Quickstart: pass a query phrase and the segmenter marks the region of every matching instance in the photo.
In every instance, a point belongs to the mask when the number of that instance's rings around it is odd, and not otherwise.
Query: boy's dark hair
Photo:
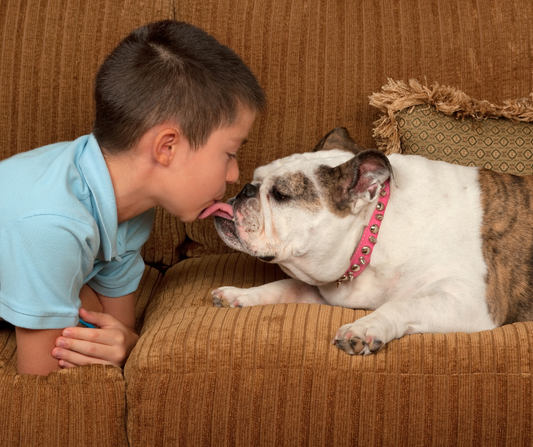
[[[141,26],[123,40],[104,62],[97,73],[95,85],[96,114],[93,132],[100,146],[110,153],[114,154],[131,149],[150,128],[168,120],[176,123],[193,148],[203,146],[213,131],[222,126],[230,126],[235,123],[240,105],[261,113],[265,107],[265,96],[254,75],[237,54],[201,29],[189,24],[172,20],[166,20]]]

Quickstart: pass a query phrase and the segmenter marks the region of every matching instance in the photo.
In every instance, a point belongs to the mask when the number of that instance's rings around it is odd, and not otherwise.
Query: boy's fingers
[[[116,324],[118,322],[115,318],[108,314],[92,311],[88,311],[80,307],[79,313],[80,317],[85,321],[94,325],[98,327],[103,327]]]
[[[56,339],[56,346],[62,348],[78,351],[78,347],[77,342],[89,343],[98,348],[98,345],[110,347],[119,345],[124,342],[124,336],[120,331],[116,331],[111,329],[107,330],[83,328],[68,328],[63,331],[62,336]]]
[[[62,355],[66,358],[59,361],[63,361],[67,366],[68,364],[67,368],[77,366],[83,366],[92,364],[113,365],[112,362],[107,361],[107,360],[89,357],[70,351],[63,350]],[[117,364],[113,366],[118,366]]]
[[[97,363],[100,364],[109,364],[118,365],[118,357],[116,352],[110,347],[82,341],[72,340],[71,348],[55,348],[52,352],[53,357],[61,361],[80,366]]]
[[[59,366],[64,369],[67,369],[72,368],[78,366],[64,360],[60,360],[59,362]]]

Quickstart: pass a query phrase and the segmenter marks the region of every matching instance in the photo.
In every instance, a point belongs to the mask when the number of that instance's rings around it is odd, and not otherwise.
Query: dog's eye
[[[271,192],[276,201],[280,202],[287,201],[290,197],[280,192],[277,188],[273,188]]]

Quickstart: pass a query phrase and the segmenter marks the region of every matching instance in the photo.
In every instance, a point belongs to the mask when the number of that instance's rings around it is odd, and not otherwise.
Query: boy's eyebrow
[[[235,138],[233,141],[237,142],[241,146],[247,143],[248,142],[248,138],[244,137],[246,138],[240,139],[242,138]]]

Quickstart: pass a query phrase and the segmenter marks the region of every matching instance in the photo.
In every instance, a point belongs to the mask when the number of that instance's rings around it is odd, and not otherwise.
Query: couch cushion
[[[46,447],[67,446],[77,447],[108,446],[128,446],[126,435],[126,385],[121,369],[108,366],[94,365],[52,372],[47,377],[32,375],[17,375],[15,327],[5,322],[0,322],[0,404],[0,446],[42,446]],[[141,328],[146,308],[154,291],[158,286],[163,274],[147,266],[138,289],[136,309],[137,327]]]
[[[533,101],[529,99],[507,101],[502,105],[495,105],[488,102],[475,100],[457,89],[436,84],[429,87],[412,80],[408,83],[391,81],[381,89],[382,91],[371,96],[371,103],[385,113],[376,123],[375,135],[380,147],[388,153],[399,152],[406,154],[421,155],[434,160],[441,160],[463,165],[476,166],[507,173],[524,175],[533,174]]]
[[[364,357],[350,356],[332,345],[331,341],[339,327],[364,316],[367,312],[324,305],[284,304],[230,309],[212,307],[210,291],[219,285],[253,286],[285,277],[278,268],[241,254],[230,254],[187,260],[168,270],[147,310],[142,335],[126,366],[128,410],[128,435],[130,446],[201,445],[291,446],[296,445],[330,446],[335,445],[496,445],[495,440],[505,440],[509,446],[528,441],[533,428],[533,359],[530,354],[533,344],[533,323],[519,323],[480,333],[416,334],[392,341],[378,354]]]
[[[125,383],[120,369],[98,365],[84,367],[50,373],[47,377],[31,375],[17,375],[0,368],[0,386],[1,400],[0,419],[1,435],[0,446],[47,446],[52,447],[61,445],[74,447],[109,446],[128,446],[125,427]],[[10,340],[10,345],[3,348],[14,351],[15,345],[11,330],[0,324],[0,343],[5,341],[7,336]]]
[[[369,105],[368,97],[391,78],[404,80],[415,78],[452,85],[473,95],[497,103],[506,99],[527,96],[533,89],[531,39],[529,32],[533,18],[533,2],[522,0],[485,0],[481,2],[459,2],[455,0],[429,0],[388,2],[323,0],[296,1],[278,0],[258,0],[239,2],[232,0],[203,1],[182,0],[175,2],[176,18],[202,27],[236,51],[250,65],[266,92],[268,103],[267,112],[257,119],[247,144],[238,156],[241,172],[239,183],[228,188],[226,198],[232,197],[250,180],[254,169],[275,159],[292,153],[309,151],[331,128],[345,126],[357,142],[365,147],[374,147],[372,124],[379,116],[379,111]],[[215,233],[211,219],[186,225],[188,236],[204,248],[190,253],[222,253],[227,250]]]
[[[185,224],[160,207],[156,207],[156,212],[154,222],[150,236],[148,240],[142,248],[141,254],[145,263],[162,271],[164,271],[173,265],[178,263],[181,258],[188,256],[186,245],[187,237],[185,228]]]

